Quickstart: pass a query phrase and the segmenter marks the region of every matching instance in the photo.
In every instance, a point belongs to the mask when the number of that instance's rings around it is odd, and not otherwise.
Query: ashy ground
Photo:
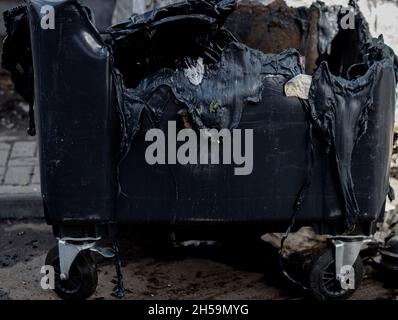
[[[121,251],[123,258],[123,270],[127,295],[124,299],[257,299],[265,300],[280,299],[304,299],[302,292],[290,290],[279,277],[274,264],[274,256],[270,249],[260,244],[254,244],[249,247],[243,244],[237,247],[228,246],[193,248],[174,248],[164,239],[145,239],[137,237],[121,240]],[[54,293],[40,288],[41,270],[47,252],[55,243],[51,230],[43,221],[24,220],[22,221],[5,221],[0,223],[0,299],[27,299],[32,300],[57,299]],[[398,288],[389,288],[377,279],[377,273],[368,265],[366,279],[351,299],[389,299],[398,299]],[[98,261],[99,285],[93,299],[115,299],[111,295],[116,283],[115,271],[112,262],[101,259]]]

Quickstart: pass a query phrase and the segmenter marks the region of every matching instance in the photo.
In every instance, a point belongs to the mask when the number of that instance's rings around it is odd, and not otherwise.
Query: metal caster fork
[[[323,300],[341,300],[349,298],[360,285],[363,278],[363,266],[361,257],[359,255],[362,248],[363,244],[371,241],[370,237],[358,236],[341,236],[329,238],[329,247],[317,257],[313,261],[310,268],[309,281],[310,288],[316,299]]]
[[[118,280],[118,285],[114,295],[120,298],[124,296],[124,292],[121,269],[120,259],[118,249],[116,244],[111,248],[107,248],[101,247],[96,244],[100,238],[76,239],[70,238],[66,239],[58,239],[58,245],[49,252],[46,258],[46,265],[50,265],[54,267],[55,285],[54,290],[62,299],[69,300],[83,300],[88,298],[95,292],[98,281],[97,270],[96,265],[92,257],[92,253],[96,253],[106,258],[114,258]]]

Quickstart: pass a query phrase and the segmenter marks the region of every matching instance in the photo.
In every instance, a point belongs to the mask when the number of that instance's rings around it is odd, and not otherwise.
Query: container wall
[[[41,170],[42,192],[47,220],[52,223],[84,220],[86,223],[111,220],[113,216],[113,207],[116,189],[115,176],[115,157],[117,153],[112,146],[116,143],[114,124],[115,125],[113,108],[110,55],[97,32],[89,20],[85,11],[73,1],[53,1],[35,0],[30,2],[28,10],[31,28],[31,38],[34,64],[36,121],[38,126],[39,148]],[[41,8],[45,5],[52,5],[55,10],[55,29],[42,29],[41,24],[42,15]]]

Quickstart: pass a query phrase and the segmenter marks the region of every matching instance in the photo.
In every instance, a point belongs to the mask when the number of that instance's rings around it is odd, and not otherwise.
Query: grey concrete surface
[[[38,217],[43,217],[43,210],[40,192],[40,175],[37,154],[37,145],[35,139],[25,138],[18,136],[0,136],[0,219],[15,218]]]

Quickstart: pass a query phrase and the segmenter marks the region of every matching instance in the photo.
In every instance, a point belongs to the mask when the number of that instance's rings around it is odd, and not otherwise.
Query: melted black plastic
[[[3,43],[2,64],[5,69],[9,70],[17,92],[29,103],[29,123],[28,134],[32,136],[36,134],[34,119],[33,96],[33,70],[32,55],[30,49],[30,37],[29,22],[27,18],[27,11],[25,6],[19,6],[4,13],[4,18],[7,35]]]
[[[310,93],[309,104],[311,108],[311,112],[314,116],[314,121],[322,134],[335,157],[345,206],[346,216],[346,226],[350,229],[356,224],[359,213],[359,207],[355,196],[351,170],[352,156],[354,148],[361,136],[366,133],[368,117],[368,113],[372,111],[373,101],[372,93],[375,85],[375,70],[365,77],[359,78],[352,82],[347,81],[341,78],[333,76],[330,72],[326,63],[324,61],[315,74],[313,79],[314,81]]]
[[[135,15],[127,22],[112,27],[107,31],[115,59],[115,66],[122,72],[124,81],[128,87],[135,87],[145,77],[157,71],[161,68],[174,68],[188,57],[195,59],[201,56],[205,59],[205,63],[212,63],[217,62],[224,48],[234,37],[228,32],[221,28],[226,18],[234,9],[236,5],[236,0],[190,0],[149,12],[142,15]]]
[[[327,61],[336,66],[335,61],[331,61],[332,55],[326,57],[314,74],[308,102],[306,102],[307,108],[319,137],[325,141],[327,150],[332,152],[335,158],[345,210],[345,226],[347,230],[352,230],[356,225],[361,214],[355,194],[351,170],[353,152],[361,137],[366,133],[369,113],[374,111],[373,104],[376,82],[383,66],[394,66],[395,54],[389,47],[385,45],[382,36],[377,39],[371,39],[367,24],[361,12],[356,6],[356,26],[359,30],[347,30],[341,31],[334,40],[335,46],[333,50],[341,50],[340,45],[354,43],[357,47],[348,51],[348,55],[344,52],[338,56],[339,65],[334,71],[342,76],[335,76],[330,70]]]
[[[239,124],[244,107],[251,103],[258,103],[261,99],[263,88],[264,78],[270,75],[283,75],[288,79],[304,71],[300,63],[300,55],[296,50],[292,49],[278,55],[265,55],[258,51],[246,47],[233,41],[223,52],[220,62],[205,67],[205,77],[200,85],[192,84],[184,73],[184,69],[180,68],[175,71],[168,69],[163,69],[141,81],[137,88],[125,88],[120,74],[116,74],[119,100],[124,125],[122,147],[122,158],[129,151],[132,140],[139,131],[142,111],[146,109],[155,126],[162,116],[167,101],[171,98],[169,90],[162,90],[162,87],[168,87],[173,97],[181,104],[187,107],[191,119],[197,128],[236,128]],[[235,96],[235,92],[240,92],[239,96]],[[247,73],[251,74],[251,77],[247,77]]]
[[[32,56],[30,48],[30,35],[29,22],[27,16],[27,10],[25,6],[20,6],[4,13],[4,18],[7,35],[4,41],[2,57],[2,64],[4,68],[10,71],[12,79],[15,85],[16,90],[29,104],[33,104],[33,69]]]
[[[337,15],[340,7],[327,7],[322,3],[317,3],[320,13],[319,29],[319,66],[314,75],[309,100],[304,102],[316,135],[325,142],[326,149],[334,154],[345,211],[345,228],[351,231],[356,225],[360,212],[355,194],[351,170],[352,156],[355,146],[367,128],[368,113],[372,111],[375,80],[380,69],[377,62],[393,64],[394,54],[381,40],[371,40],[365,20],[357,7],[356,24],[360,30],[348,30],[332,31],[333,26],[337,26],[341,16],[332,21],[328,20],[333,14]],[[238,126],[243,109],[249,102],[255,103],[260,101],[264,76],[275,74],[284,75],[288,79],[305,71],[299,64],[300,56],[297,50],[289,50],[280,54],[268,55],[232,41],[226,46],[225,41],[218,47],[223,49],[206,61],[204,80],[198,85],[192,84],[184,73],[184,66],[179,66],[176,71],[169,69],[163,69],[142,80],[136,88],[128,93],[127,104],[124,105],[124,113],[128,115],[130,131],[126,139],[128,145],[139,128],[140,114],[145,108],[155,120],[161,117],[160,101],[166,102],[170,97],[168,91],[159,91],[159,88],[166,86],[173,92],[173,97],[186,106],[195,125],[200,128],[234,128]],[[159,14],[157,11],[135,18],[128,26],[133,32],[128,34],[130,43],[136,43],[132,39],[139,29],[149,25],[149,30],[153,30],[153,22]],[[188,54],[179,45],[177,51],[195,59],[202,56],[206,58],[206,40],[200,50],[196,50],[194,54]],[[295,205],[296,211],[302,206],[303,194],[310,183],[311,169],[309,169],[308,178],[298,195]],[[352,47],[347,53],[339,48],[339,44],[348,40]],[[222,21],[215,22],[209,16],[205,21],[220,26]],[[327,61],[331,64],[334,72],[343,77],[334,76],[329,69]],[[170,67],[169,58],[159,66]],[[161,97],[151,102],[151,97],[155,93]],[[129,72],[124,71],[124,76],[129,80]],[[332,47],[332,53],[328,53],[327,46]],[[179,13],[170,9],[167,13]],[[189,40],[197,36],[189,34]],[[123,68],[123,63],[115,65]],[[128,36],[122,31],[125,40]],[[120,26],[116,29],[122,29],[126,26]],[[218,106],[214,111],[214,103]],[[167,17],[166,21],[174,19]],[[155,42],[155,49],[159,45]],[[181,56],[176,55],[180,61]],[[162,28],[161,23],[157,27]]]
[[[223,51],[219,62],[205,66],[204,78],[199,85],[192,84],[185,74],[184,69],[179,67],[176,71],[169,69],[163,69],[141,81],[135,89],[125,90],[124,112],[130,120],[129,125],[134,129],[130,131],[129,142],[134,138],[130,135],[138,131],[140,112],[146,107],[151,114],[155,121],[161,118],[163,110],[161,106],[167,99],[163,96],[168,92],[164,92],[160,99],[151,99],[156,91],[159,95],[158,89],[165,86],[171,90],[175,99],[187,108],[192,120],[198,128],[227,128],[231,129],[236,128],[239,124],[244,107],[250,103],[258,103],[261,99],[265,77],[272,75],[281,75],[289,79],[304,71],[300,63],[300,55],[294,48],[277,55],[272,54],[266,55],[261,52],[247,47],[239,43],[231,42],[229,46]]]

